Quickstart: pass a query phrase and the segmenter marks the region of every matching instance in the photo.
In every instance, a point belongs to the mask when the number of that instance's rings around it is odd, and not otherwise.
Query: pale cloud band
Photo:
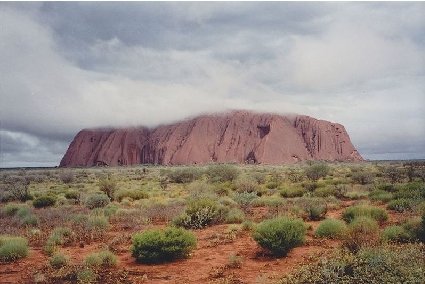
[[[0,5],[0,124],[1,154],[0,167],[57,165],[69,142],[79,129],[88,127],[141,125],[154,126],[201,113],[230,109],[249,109],[264,111],[300,113],[345,124],[354,144],[367,159],[398,159],[425,158],[425,16],[424,3],[198,3],[19,3]]]

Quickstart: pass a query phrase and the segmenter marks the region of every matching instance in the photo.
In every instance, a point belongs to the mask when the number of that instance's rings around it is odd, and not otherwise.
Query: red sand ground
[[[134,283],[208,283],[227,276],[232,279],[234,283],[270,283],[303,264],[313,261],[321,255],[328,253],[339,245],[339,241],[327,240],[321,240],[313,238],[313,232],[321,221],[311,221],[306,242],[304,246],[293,249],[286,257],[278,259],[265,255],[248,233],[244,232],[233,240],[224,237],[228,225],[218,225],[195,231],[198,241],[197,249],[193,253],[190,258],[160,265],[145,265],[136,263],[130,252],[130,242],[120,246],[120,252],[117,253],[118,263],[116,270],[127,270],[129,279]],[[0,283],[33,283],[33,276],[35,271],[40,271],[48,263],[48,257],[43,254],[40,247],[32,247],[28,257],[13,263],[0,264]],[[71,247],[61,248],[63,252],[71,257],[71,263],[81,263],[88,254],[99,250],[103,243],[92,243],[81,248],[77,245]],[[242,257],[242,263],[241,268],[231,268],[225,267],[232,253]],[[345,201],[340,209],[328,211],[327,217],[340,218],[344,209],[354,203],[353,201]],[[403,217],[399,214],[391,212],[388,223],[395,223]],[[107,239],[111,239],[115,236],[122,234],[121,232],[109,232]]]

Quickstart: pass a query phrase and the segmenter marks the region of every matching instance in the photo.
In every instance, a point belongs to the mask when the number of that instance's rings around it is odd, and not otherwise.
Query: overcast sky
[[[141,125],[154,126],[202,113],[232,109],[246,109],[284,113],[299,113],[343,124],[360,153],[367,159],[400,159],[425,158],[425,3],[298,3],[294,2],[274,3],[166,3],[162,2],[150,3],[58,3],[0,3],[0,167],[58,165],[69,144],[80,129],[89,127]]]

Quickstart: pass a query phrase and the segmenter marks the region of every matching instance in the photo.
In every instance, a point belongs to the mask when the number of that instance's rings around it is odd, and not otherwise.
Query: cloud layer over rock
[[[425,35],[425,3],[153,3],[1,3],[0,8],[0,105],[1,166],[42,165],[57,165],[69,142],[80,128],[107,126],[159,125],[206,112],[234,109],[299,113],[344,124],[354,144],[365,158],[425,158]]]

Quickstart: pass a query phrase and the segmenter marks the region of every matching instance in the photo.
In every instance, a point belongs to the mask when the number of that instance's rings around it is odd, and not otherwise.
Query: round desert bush
[[[187,257],[192,250],[196,247],[196,239],[193,233],[181,228],[169,227],[164,229],[156,229],[148,230],[142,233],[138,233],[133,236],[133,244],[131,249],[133,258],[134,256],[137,262],[146,263],[160,263],[174,260],[175,259]]]
[[[35,208],[43,208],[47,207],[52,206],[56,203],[56,198],[52,196],[47,195],[45,196],[41,196],[34,199],[32,203]]]
[[[92,283],[96,282],[97,275],[96,274],[93,270],[87,267],[85,268],[84,268],[77,273],[77,283]]]
[[[96,253],[93,253],[89,255],[85,258],[84,264],[87,266],[92,267],[111,267],[116,266],[117,262],[117,258],[111,251],[107,250]]]
[[[343,221],[335,219],[327,219],[321,222],[316,230],[315,234],[317,237],[326,238],[337,239],[342,237],[346,234],[347,228],[346,224]]]
[[[266,184],[266,188],[271,189],[276,189],[279,185],[279,183],[275,181],[270,181]]]
[[[309,220],[319,220],[324,218],[327,212],[327,206],[326,201],[320,198],[303,198],[299,200],[299,202],[301,207],[305,213],[304,212],[304,217]]]
[[[110,203],[110,200],[108,196],[104,194],[92,194],[88,196],[85,202],[86,207],[90,209],[99,208],[104,207]]]
[[[75,199],[75,200],[79,199],[79,192],[75,191],[69,191],[65,193],[65,198],[68,199]]]
[[[59,253],[57,253],[52,256],[52,257],[49,258],[49,262],[52,267],[57,269],[63,267],[67,265],[68,261],[68,257],[67,257],[63,254]]]
[[[382,239],[385,241],[399,242],[403,243],[408,242],[411,240],[411,236],[407,230],[405,230],[402,226],[398,226],[396,225],[394,226],[390,226],[386,227],[382,233]]]
[[[187,228],[199,229],[207,226],[213,223],[217,223],[222,216],[222,211],[224,207],[219,204],[214,200],[206,198],[191,200],[188,205],[185,212],[181,215],[174,219],[173,222],[176,226]]]
[[[168,178],[170,182],[177,183],[189,183],[199,178],[202,174],[202,172],[198,169],[194,167],[185,167],[183,168],[177,168],[169,172],[168,173]]]
[[[246,192],[250,193],[252,192],[257,193],[257,192],[259,189],[260,188],[258,182],[252,177],[246,176],[242,176],[238,178],[235,183],[237,192],[242,193],[242,192]]]
[[[22,207],[22,205],[14,203],[10,203],[6,205],[2,208],[2,214],[9,216],[12,216],[16,214],[18,210]]]
[[[21,206],[16,212],[15,214],[20,218],[21,218],[21,219],[31,215],[31,211],[29,207],[25,206]]]
[[[1,235],[0,238],[0,261],[3,262],[15,261],[16,260],[27,256],[28,254],[28,242],[25,238],[19,237],[7,236]]]
[[[352,180],[356,183],[364,185],[367,184],[371,183],[373,180],[373,176],[371,173],[363,171],[357,171],[352,174]]]
[[[286,187],[280,190],[280,195],[285,198],[287,198],[300,197],[304,195],[305,191],[304,189],[296,187]]]
[[[379,228],[378,224],[375,220],[368,217],[360,216],[362,217],[356,217],[348,226],[346,237],[343,243],[345,247],[354,252],[359,250],[362,246],[372,246],[378,243],[379,237]]]
[[[313,181],[316,181],[321,178],[326,176],[329,173],[330,169],[328,165],[321,163],[317,164],[314,164],[310,166],[305,170],[305,174],[307,177],[308,178]]]
[[[349,223],[353,221],[356,217],[368,217],[373,219],[379,222],[383,222],[387,220],[388,219],[388,215],[384,209],[372,206],[366,205],[356,205],[358,206],[353,206],[349,207],[344,211],[342,216],[343,220],[344,220]]]
[[[372,200],[377,201],[388,202],[392,200],[393,198],[393,194],[390,192],[389,192],[382,190],[376,190],[369,193],[369,198]]]
[[[24,226],[37,226],[38,224],[38,218],[36,216],[32,215],[26,215],[28,216],[24,216],[21,220],[21,224]]]
[[[218,165],[213,165],[209,166],[206,170],[206,173],[211,181],[214,182],[222,182],[231,181],[235,180],[238,176],[239,175],[239,171],[237,167],[233,165],[223,164],[216,164]]]
[[[274,255],[279,257],[284,256],[293,248],[303,244],[306,232],[306,224],[300,219],[293,219],[285,217],[277,218],[263,221],[257,226],[253,234],[254,239],[261,247],[270,251]]]
[[[145,199],[149,198],[149,194],[146,192],[142,190],[121,189],[120,189],[119,190],[115,192],[115,200],[119,201],[120,202],[125,198],[131,198],[132,200],[136,200]]]
[[[225,221],[227,223],[242,223],[245,219],[245,215],[243,211],[237,208],[234,208],[230,209],[226,216]]]
[[[398,212],[402,212],[407,211],[412,209],[413,205],[413,201],[409,199],[401,198],[400,199],[396,199],[389,202],[387,206],[388,209],[393,210]]]
[[[109,226],[109,222],[107,218],[104,216],[89,216],[88,220],[87,221],[87,228],[89,231],[98,232],[103,232],[107,230]]]

